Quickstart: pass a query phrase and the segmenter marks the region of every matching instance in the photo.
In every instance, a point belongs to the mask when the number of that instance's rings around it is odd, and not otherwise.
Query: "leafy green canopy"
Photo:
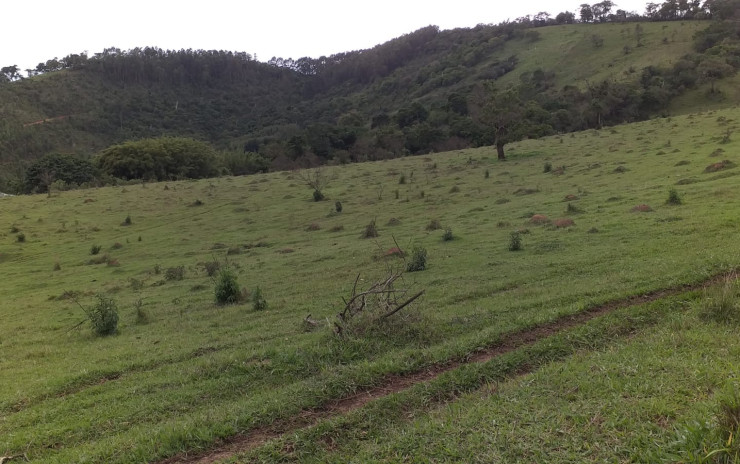
[[[214,175],[216,171],[215,164],[216,153],[210,145],[190,138],[176,137],[161,137],[128,142],[109,147],[100,154],[96,161],[99,168],[104,174],[123,179],[144,179],[159,180],[194,178],[202,178]]]
[[[95,169],[90,161],[74,155],[66,154],[51,154],[43,157],[32,164],[27,170],[25,174],[25,181],[24,190],[26,193],[39,192],[44,192],[48,190],[51,183],[61,180],[68,184],[74,184],[79,185],[94,180],[96,174]]]

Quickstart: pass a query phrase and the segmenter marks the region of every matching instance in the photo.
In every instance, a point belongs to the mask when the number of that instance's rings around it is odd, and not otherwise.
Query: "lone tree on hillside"
[[[484,103],[479,113],[479,117],[482,123],[489,128],[490,133],[497,151],[498,160],[506,160],[504,148],[506,144],[530,137],[539,137],[553,133],[552,124],[552,116],[534,100],[526,100],[521,97],[522,87],[514,87],[498,92],[493,85],[487,84],[484,88],[482,96]]]

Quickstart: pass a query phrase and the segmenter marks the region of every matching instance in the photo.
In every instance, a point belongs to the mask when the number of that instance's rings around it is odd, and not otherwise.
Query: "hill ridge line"
[[[738,279],[738,269],[731,269],[711,276],[698,282],[659,289],[595,305],[574,314],[565,315],[554,320],[507,334],[494,343],[471,354],[463,360],[453,360],[443,363],[435,364],[423,370],[404,374],[386,376],[380,384],[357,394],[329,401],[320,407],[304,410],[294,416],[277,420],[270,425],[260,426],[248,431],[236,434],[210,449],[192,454],[183,453],[161,460],[151,462],[154,464],[208,464],[232,457],[237,453],[249,451],[291,432],[317,425],[320,421],[346,414],[360,408],[374,400],[407,390],[415,385],[431,381],[445,373],[468,364],[483,363],[521,348],[529,346],[564,331],[584,324],[599,317],[617,310],[640,305],[708,287],[730,279],[734,280]],[[526,365],[515,371],[518,376],[534,371],[538,367]]]

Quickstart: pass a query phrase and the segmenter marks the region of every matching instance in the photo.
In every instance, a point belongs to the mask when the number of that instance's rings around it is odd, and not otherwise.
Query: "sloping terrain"
[[[531,413],[539,426],[504,440],[523,460],[543,457],[526,450],[533,437],[551,429],[548,441],[572,451],[557,435],[563,418],[547,415],[542,390],[562,388],[546,379],[560,364],[537,369],[554,359],[563,360],[564,380],[606,356],[605,366],[621,366],[644,346],[660,354],[683,325],[697,330],[680,336],[685,350],[696,348],[708,334],[725,332],[688,312],[687,320],[667,316],[687,309],[686,301],[701,301],[701,293],[677,295],[643,306],[631,306],[480,364],[464,363],[509,337],[607,303],[700,282],[737,268],[737,194],[735,187],[738,111],[733,109],[663,119],[513,144],[508,162],[496,162],[494,149],[482,148],[370,163],[325,168],[327,201],[314,202],[300,171],[184,182],[150,183],[2,199],[0,245],[0,294],[0,384],[0,455],[26,454],[32,462],[146,462],[210,448],[224,440],[288,420],[406,375],[460,362],[460,366],[434,381],[388,397],[299,434],[305,441],[256,448],[243,460],[344,461],[355,454],[361,461],[377,452],[391,462],[405,456],[463,461],[479,451],[477,439],[494,440],[495,430],[485,428],[445,456],[438,448],[410,449],[401,439],[408,432],[435,441],[440,420],[453,437],[475,419],[477,392],[448,408],[460,408],[459,427],[443,408],[430,414],[430,409],[485,384],[529,371],[534,375],[502,383],[502,396],[481,404],[479,414],[499,422],[495,399],[532,404],[510,420]],[[336,335],[334,324],[355,284],[361,290],[407,264],[388,250],[426,248],[427,269],[403,274],[403,287],[425,295],[383,323],[361,318]],[[661,429],[624,425],[639,443],[671,441],[671,426],[680,427],[712,401],[713,391],[689,388],[677,400],[655,395],[666,407]],[[268,308],[256,310],[251,302],[217,307],[208,262],[231,268],[251,299],[260,289]],[[95,307],[98,292],[119,306],[118,333],[104,338],[91,334],[82,309]],[[713,386],[733,365],[734,344],[698,352]],[[651,386],[683,376],[670,362],[660,366],[658,357],[651,359],[666,375],[648,377],[644,368],[628,370]],[[644,449],[622,440],[616,455],[612,445],[594,454],[594,460],[618,460]],[[585,389],[598,387],[579,381],[580,388],[562,394],[584,404],[584,414],[596,412]],[[618,422],[625,388],[613,385],[614,406],[600,416]],[[632,408],[658,418],[648,404],[635,402]],[[373,219],[379,236],[361,238]],[[520,239],[521,250],[512,252],[513,233]],[[316,430],[333,439],[316,442]],[[377,439],[388,445],[379,450],[372,446]],[[369,431],[360,422],[379,426]]]

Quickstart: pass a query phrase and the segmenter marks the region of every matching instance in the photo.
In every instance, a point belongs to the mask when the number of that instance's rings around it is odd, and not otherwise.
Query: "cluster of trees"
[[[96,159],[96,164],[103,174],[124,180],[139,179],[150,180],[193,179],[209,177],[214,175],[218,172],[216,166],[216,153],[211,146],[203,142],[188,138],[178,137],[160,137],[127,142],[109,147],[101,152]]]

